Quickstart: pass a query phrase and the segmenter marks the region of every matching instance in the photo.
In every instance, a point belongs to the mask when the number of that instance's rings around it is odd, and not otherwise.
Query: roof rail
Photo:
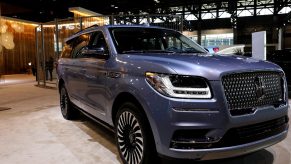
[[[97,27],[99,26],[96,24],[93,25],[88,27],[87,27],[81,30],[79,31],[81,31],[92,28]]]
[[[99,25],[95,24],[91,26],[90,26],[78,31],[79,32],[74,33],[73,35],[77,34],[86,30],[96,27],[99,27],[97,26]]]
[[[94,25],[87,27],[77,32],[76,32],[69,37],[65,39],[65,43],[66,42],[72,38],[73,38],[78,34],[86,30],[88,30],[95,27],[99,27],[97,26],[99,25],[95,24]]]

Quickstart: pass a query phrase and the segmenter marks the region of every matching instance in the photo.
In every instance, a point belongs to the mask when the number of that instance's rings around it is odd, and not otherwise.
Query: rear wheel
[[[156,154],[153,137],[148,124],[147,123],[145,118],[138,109],[137,106],[131,103],[126,103],[122,105],[117,114],[115,122],[116,124],[115,133],[116,131],[116,140],[119,153],[123,162],[129,164],[142,164],[154,162],[156,158]]]
[[[67,91],[65,87],[66,86],[62,86],[61,88],[60,95],[60,106],[62,115],[65,119],[70,120],[78,119],[79,118],[79,114],[80,114],[78,110],[74,108],[72,104],[69,99]]]

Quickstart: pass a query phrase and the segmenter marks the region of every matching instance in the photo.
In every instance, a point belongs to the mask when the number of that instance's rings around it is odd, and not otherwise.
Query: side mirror
[[[81,53],[82,53],[82,56],[88,58],[94,58],[107,59],[109,56],[108,51],[106,50],[102,47],[98,48],[84,48]]]
[[[209,51],[205,46],[204,48],[208,53]]]

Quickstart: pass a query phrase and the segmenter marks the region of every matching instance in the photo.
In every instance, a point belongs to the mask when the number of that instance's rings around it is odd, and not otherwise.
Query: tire
[[[60,106],[62,115],[65,119],[70,120],[74,120],[79,118],[80,114],[80,113],[77,109],[76,110],[73,106],[70,100],[69,101],[69,97],[66,89],[64,85],[62,87],[61,85],[60,96]]]
[[[117,113],[115,121],[115,128],[116,142],[119,153],[122,160],[124,164],[146,164],[156,162],[157,157],[154,142],[153,136],[151,132],[149,124],[147,122],[146,117],[139,111],[137,106],[131,103],[124,103],[120,108]]]

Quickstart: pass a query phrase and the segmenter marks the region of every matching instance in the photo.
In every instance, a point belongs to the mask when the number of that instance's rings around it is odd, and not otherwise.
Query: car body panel
[[[271,105],[256,107],[254,113],[237,116],[232,116],[228,106],[222,81],[222,77],[227,74],[246,72],[265,72],[270,71],[279,73],[283,73],[282,69],[277,65],[270,62],[240,56],[230,55],[214,55],[207,53],[151,53],[147,52],[118,54],[114,41],[108,29],[112,27],[116,28],[120,27],[125,28],[148,28],[165,29],[163,28],[140,26],[104,26],[90,29],[85,29],[83,33],[88,33],[96,31],[102,31],[109,49],[109,55],[107,59],[95,58],[72,59],[64,58],[59,59],[58,64],[58,79],[63,80],[71,100],[76,105],[84,111],[114,127],[113,104],[118,96],[123,93],[127,93],[133,96],[141,106],[150,125],[153,135],[157,151],[160,155],[176,158],[199,159],[215,159],[240,155],[258,150],[274,144],[282,140],[286,137],[288,128],[276,135],[249,143],[226,147],[203,149],[176,149],[170,147],[174,133],[180,130],[191,130],[208,129],[207,136],[220,140],[231,129],[245,126],[249,126],[260,123],[287,116],[288,110],[287,84],[284,76],[282,85],[284,93],[285,104],[276,108]],[[167,75],[189,75],[206,79],[211,91],[211,98],[200,99],[186,98],[176,98],[164,95],[159,92],[151,86],[145,77],[145,72],[150,72],[159,73]],[[77,33],[67,40],[73,39],[82,33]]]

